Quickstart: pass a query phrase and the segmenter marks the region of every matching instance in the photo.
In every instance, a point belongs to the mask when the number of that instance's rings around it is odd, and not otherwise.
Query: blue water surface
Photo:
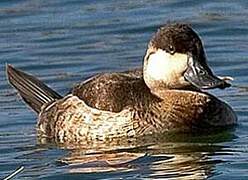
[[[248,31],[248,1],[244,0],[229,1],[157,0],[129,0],[125,1],[117,0],[52,0],[0,0],[0,178],[4,178],[20,166],[24,166],[24,170],[17,175],[15,179],[166,179],[248,179]],[[97,73],[104,72],[120,71],[142,66],[142,61],[148,41],[157,28],[168,21],[176,21],[190,23],[199,34],[204,42],[209,63],[216,74],[232,76],[234,80],[231,88],[223,90],[213,90],[212,93],[230,104],[238,115],[238,124],[236,128],[224,130],[213,134],[173,136],[126,144],[109,144],[93,146],[86,146],[82,148],[65,148],[50,144],[44,145],[37,142],[35,130],[37,115],[27,107],[7,81],[5,73],[5,63],[11,64],[38,77],[61,94],[66,94],[75,83]]]

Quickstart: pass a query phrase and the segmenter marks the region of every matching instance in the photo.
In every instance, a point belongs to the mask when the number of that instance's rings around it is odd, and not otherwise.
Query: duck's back
[[[78,97],[82,100],[88,105],[95,108],[108,111],[115,112],[119,112],[126,107],[132,107],[142,103],[146,103],[146,101],[153,101],[159,99],[155,95],[151,94],[149,89],[146,85],[143,79],[142,75],[142,71],[138,70],[134,70],[130,71],[117,73],[107,73],[98,75],[91,78],[81,83],[76,85],[72,90],[72,94]]]

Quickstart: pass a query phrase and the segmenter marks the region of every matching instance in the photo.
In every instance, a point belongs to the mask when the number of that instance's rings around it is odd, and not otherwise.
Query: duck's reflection
[[[144,138],[133,141],[127,141],[121,144],[121,141],[117,142],[109,142],[109,144],[103,143],[88,145],[90,144],[72,145],[65,147],[70,149],[68,152],[67,156],[60,158],[58,161],[62,168],[65,168],[66,173],[106,173],[105,175],[118,172],[125,176],[129,176],[131,175],[136,176],[133,178],[152,178],[150,179],[159,178],[166,179],[170,178],[175,179],[204,179],[211,176],[214,172],[216,164],[223,162],[213,157],[214,153],[219,153],[225,151],[225,147],[217,144],[217,143],[232,139],[232,134],[229,132],[223,132],[216,135],[198,136],[193,136],[184,135],[180,137],[155,137]]]

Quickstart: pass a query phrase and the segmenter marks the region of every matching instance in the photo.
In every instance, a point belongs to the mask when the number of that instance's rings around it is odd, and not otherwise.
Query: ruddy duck
[[[230,86],[225,78],[221,78],[213,74],[206,61],[205,53],[200,38],[196,33],[188,24],[167,24],[161,27],[155,34],[150,41],[145,55],[143,69],[138,69],[125,72],[100,74],[76,85],[69,94],[63,97],[44,84],[36,78],[21,71],[9,65],[7,67],[7,73],[10,83],[16,88],[23,99],[32,109],[38,113],[38,121],[37,128],[39,136],[51,138],[58,142],[78,142],[88,140],[107,140],[119,137],[135,137],[155,133],[162,133],[170,131],[183,132],[190,132],[200,129],[209,129],[209,127],[221,127],[235,124],[237,120],[236,116],[231,107],[214,96],[202,91],[202,89],[219,88],[223,89]]]

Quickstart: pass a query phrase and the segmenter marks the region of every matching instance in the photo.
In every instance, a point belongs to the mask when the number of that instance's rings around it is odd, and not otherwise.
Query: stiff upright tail
[[[16,88],[23,99],[30,107],[38,113],[42,110],[41,109],[42,105],[53,101],[57,99],[61,99],[63,97],[57,93],[42,82],[36,78],[19,70],[15,68],[10,65],[7,65],[7,76],[10,83],[11,84]]]

